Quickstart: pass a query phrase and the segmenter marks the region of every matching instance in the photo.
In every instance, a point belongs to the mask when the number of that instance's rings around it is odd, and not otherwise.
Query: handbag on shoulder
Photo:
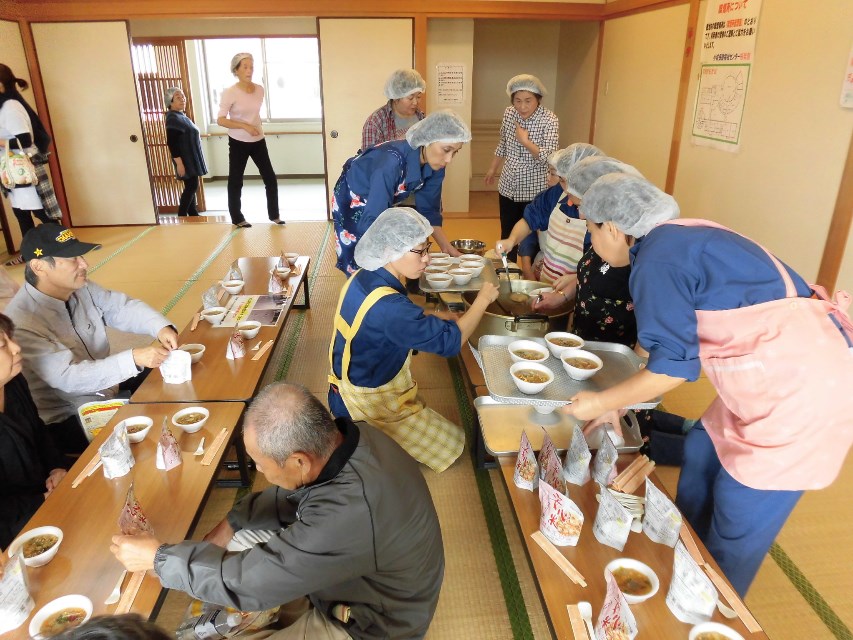
[[[9,189],[34,186],[39,182],[33,163],[21,147],[17,138],[10,138],[7,142],[0,157],[0,182],[4,188]],[[13,139],[17,145],[19,150],[14,150],[10,147]]]

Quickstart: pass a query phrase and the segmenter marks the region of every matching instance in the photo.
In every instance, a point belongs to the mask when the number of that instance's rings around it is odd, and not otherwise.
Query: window
[[[231,58],[238,52],[250,52],[254,59],[254,71],[253,81],[265,88],[265,99],[261,109],[262,121],[319,120],[322,116],[320,96],[319,59],[318,40],[314,37],[285,37],[281,38],[255,38],[209,39],[201,41],[210,103],[211,120],[215,122],[223,90],[236,82],[230,71]]]

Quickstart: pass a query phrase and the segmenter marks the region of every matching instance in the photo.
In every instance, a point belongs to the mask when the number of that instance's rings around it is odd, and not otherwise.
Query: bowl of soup
[[[300,254],[293,252],[285,252],[284,256],[288,263],[291,267],[295,265]]]
[[[172,424],[178,427],[187,433],[195,433],[201,429],[209,417],[209,411],[203,407],[189,407],[176,412],[172,418]]]
[[[459,266],[464,269],[471,272],[473,278],[479,277],[482,272],[484,268],[484,264],[482,261],[478,260],[474,262],[463,258]]]
[[[216,306],[214,307],[210,307],[201,311],[201,317],[215,327],[220,324],[224,318],[226,313],[226,307]]]
[[[454,283],[458,285],[464,285],[469,283],[473,276],[471,271],[461,268],[454,268],[447,271],[447,275],[450,275],[453,279]]]
[[[206,349],[205,345],[196,343],[193,343],[180,346],[179,349],[187,352],[190,354],[192,363],[196,363],[200,361]]]
[[[513,362],[541,362],[547,359],[549,355],[547,348],[537,342],[530,340],[517,340],[508,345],[510,356]]]
[[[424,273],[428,275],[435,274],[443,274],[447,272],[450,267],[445,265],[440,265],[436,266],[431,264],[431,265],[425,268]]]
[[[694,626],[689,633],[688,640],[744,640],[743,636],[727,626],[716,622],[706,622]]]
[[[60,597],[44,605],[33,617],[29,626],[29,635],[34,638],[44,638],[51,637],[80,625],[87,621],[92,614],[93,608],[91,600],[83,595],[75,594]]]
[[[580,349],[567,349],[562,352],[560,357],[563,367],[567,373],[573,380],[580,381],[589,379],[602,369],[603,363],[600,357],[591,352]]]
[[[547,366],[534,362],[523,361],[525,362],[517,362],[510,367],[511,378],[521,392],[528,395],[540,393],[554,380],[554,374]]]
[[[605,568],[605,577],[609,571],[613,576],[620,590],[629,604],[634,604],[642,602],[653,596],[659,590],[659,580],[653,570],[647,565],[637,560],[629,558],[619,558],[607,564]]]
[[[547,345],[553,356],[559,359],[564,350],[569,349],[581,349],[585,344],[583,339],[576,335],[568,332],[549,332],[544,337]]]
[[[448,287],[453,281],[452,276],[444,274],[429,274],[425,276],[428,283],[433,289],[443,289]]]
[[[248,320],[246,321],[242,321],[237,324],[237,329],[244,339],[250,340],[256,337],[261,329],[261,322]]]
[[[124,425],[127,432],[129,441],[133,443],[138,443],[144,440],[153,424],[153,420],[145,416],[136,416],[127,418],[116,425],[116,429],[120,425]]]
[[[432,262],[437,260],[441,260],[449,262],[450,258],[449,254],[440,252],[433,252],[429,254]]]
[[[221,282],[222,287],[230,294],[234,295],[239,293],[242,291],[244,284],[244,280],[229,280]]]
[[[25,565],[29,567],[40,567],[51,561],[56,555],[63,538],[63,534],[60,528],[52,526],[42,526],[30,530],[20,535],[9,545],[8,554],[10,558],[21,550]]]

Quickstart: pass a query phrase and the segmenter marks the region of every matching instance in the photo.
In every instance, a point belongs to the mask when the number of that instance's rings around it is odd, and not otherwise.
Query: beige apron
[[[584,253],[583,244],[587,230],[585,221],[568,217],[561,209],[561,204],[566,200],[564,195],[556,204],[550,215],[547,229],[544,234],[544,243],[540,241],[543,257],[541,273],[539,277],[541,282],[551,284],[560,277],[568,273],[573,273],[577,272],[577,266]]]
[[[350,326],[341,315],[341,306],[354,276],[349,278],[341,293],[335,316],[335,329],[344,339],[340,380],[334,375],[333,364],[334,334],[329,348],[330,372],[328,381],[336,386],[351,416],[354,421],[365,421],[389,435],[414,458],[437,472],[445,470],[461,455],[464,445],[464,433],[462,429],[431,409],[427,408],[419,397],[417,383],[412,380],[410,369],[411,352],[398,373],[388,382],[378,387],[362,387],[351,384],[348,377],[352,341],[359,330],[366,314],[378,300],[386,296],[400,293],[389,287],[379,287],[366,297]]]

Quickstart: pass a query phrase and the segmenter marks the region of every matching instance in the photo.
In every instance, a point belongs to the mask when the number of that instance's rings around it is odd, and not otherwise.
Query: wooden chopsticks
[[[192,323],[190,329],[191,332],[196,330],[197,327],[201,317],[200,311],[193,315]]]
[[[98,451],[83,469],[75,478],[72,483],[72,488],[77,488],[85,479],[91,475],[101,462],[101,457]]]
[[[208,466],[212,463],[212,461],[227,438],[228,434],[228,428],[223,428],[216,437],[208,449],[201,461],[201,465]]]
[[[567,610],[572,630],[575,640],[595,640],[589,638],[585,623],[579,611],[578,605],[574,604],[567,605]]]
[[[272,338],[265,343],[253,357],[252,360],[255,361],[260,359],[272,345],[274,341]]]
[[[646,455],[639,456],[625,469],[614,479],[610,486],[616,490],[625,493],[632,493],[637,490],[654,469],[655,465]]]
[[[721,595],[728,603],[751,633],[763,631],[760,625],[737,594],[714,568],[705,561],[686,526],[682,525],[679,535],[689,554],[697,564],[703,568]]]
[[[541,531],[536,531],[530,536],[542,549],[573,582],[583,587],[588,586],[583,576],[559,550],[543,535]]]
[[[138,571],[132,573],[127,585],[119,600],[114,613],[117,614],[124,614],[129,612],[145,577],[146,571]]]

